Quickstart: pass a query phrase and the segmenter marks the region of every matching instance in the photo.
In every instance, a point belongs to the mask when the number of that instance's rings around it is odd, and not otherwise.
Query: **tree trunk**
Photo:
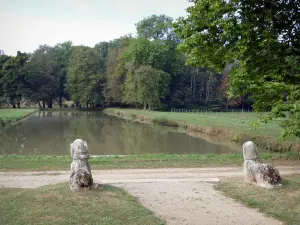
[[[52,108],[52,98],[50,98],[48,102],[47,101],[48,108]]]
[[[20,108],[20,102],[17,103],[17,108]]]
[[[43,109],[45,109],[45,101],[43,99],[42,103],[43,105]]]
[[[144,103],[144,110],[148,109],[147,108],[147,105],[145,101]]]
[[[196,85],[196,77],[197,75],[197,79],[198,77],[199,69],[197,68],[196,72],[197,70],[196,75],[195,77],[194,75],[193,86],[193,100],[195,100]]]
[[[43,108],[42,107],[40,103],[40,101],[38,101],[39,108]]]
[[[16,107],[15,103],[12,104],[13,108],[17,108]]]
[[[62,97],[63,96],[59,95],[59,107],[62,108]]]
[[[207,82],[206,91],[206,103],[209,99],[210,89],[210,77]]]

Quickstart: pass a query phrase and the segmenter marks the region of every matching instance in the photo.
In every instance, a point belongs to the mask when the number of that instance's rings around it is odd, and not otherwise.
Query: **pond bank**
[[[103,112],[109,115],[142,123],[155,124],[172,127],[179,127],[184,129],[189,134],[194,132],[203,134],[204,135],[220,137],[226,138],[237,143],[242,144],[246,141],[251,140],[255,142],[260,148],[263,148],[271,152],[300,152],[300,143],[295,139],[283,141],[279,141],[276,139],[280,134],[281,130],[278,123],[267,124],[257,129],[251,128],[251,123],[258,119],[258,115],[253,113],[217,113],[213,114],[207,113],[195,114],[172,112],[168,112],[148,111],[131,109],[107,108]]]
[[[40,110],[36,109],[26,109],[20,108],[22,109],[0,109],[0,129],[7,127],[12,124],[21,120],[33,114],[38,111]]]

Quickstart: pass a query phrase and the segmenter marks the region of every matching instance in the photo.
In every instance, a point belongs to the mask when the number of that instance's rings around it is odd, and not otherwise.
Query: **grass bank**
[[[243,158],[241,154],[191,154],[179,155],[175,154],[170,155],[156,154],[144,155],[136,156],[132,155],[124,156],[108,156],[92,157],[89,159],[92,169],[98,170],[99,169],[114,169],[147,168],[182,168],[201,167],[234,166],[241,166],[243,162]],[[59,170],[69,170],[72,159],[68,156],[25,156],[10,155],[6,156],[0,156],[0,171],[36,171]],[[278,153],[268,154],[264,153],[260,155],[262,159],[270,163],[276,163],[276,165],[292,165],[297,164],[300,157],[300,153],[284,153],[280,154]]]
[[[259,114],[251,112],[225,112],[221,113],[219,112],[209,113],[205,112],[191,113],[167,112],[149,111],[132,109],[106,108],[103,113],[122,118],[136,121],[144,123],[153,123],[165,126],[176,127],[180,127],[186,129],[187,132],[196,132],[212,136],[221,136],[223,137],[239,143],[243,143],[248,140],[252,140],[260,147],[273,152],[287,152],[289,151],[300,152],[300,143],[298,139],[293,138],[283,141],[276,140],[281,135],[282,129],[279,125],[281,121],[277,120],[267,124],[262,124],[258,129],[250,125],[259,118]]]
[[[20,120],[38,111],[38,109],[0,109],[0,128],[6,127],[7,126],[12,123]]]
[[[300,217],[299,210],[300,212],[300,179],[299,175],[292,175],[283,177],[283,186],[275,188],[270,190],[261,188],[253,185],[244,183],[242,180],[233,179],[221,181],[220,185],[216,188],[221,191],[226,195],[237,200],[238,201],[249,207],[258,208],[262,212],[268,215],[276,218],[284,222],[284,224],[293,225],[299,225]]]
[[[108,225],[113,224],[129,224],[133,225],[144,224],[161,225],[165,223],[158,218],[150,211],[137,202],[135,198],[131,196],[121,189],[112,186],[106,185],[99,189],[78,193],[74,193],[69,190],[68,184],[64,183],[63,184],[51,185],[35,189],[16,189],[0,188],[0,224],[10,225],[25,224],[76,224],[104,224]]]

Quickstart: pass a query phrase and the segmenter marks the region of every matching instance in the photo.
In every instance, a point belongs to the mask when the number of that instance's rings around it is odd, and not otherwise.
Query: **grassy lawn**
[[[151,211],[147,209],[140,204],[131,196],[121,189],[107,185],[99,189],[78,193],[74,193],[69,190],[68,184],[64,183],[63,184],[51,185],[35,189],[16,189],[0,188],[0,224],[7,225],[11,224],[15,225],[20,224],[68,224],[92,224],[119,225],[123,224],[138,225],[142,224],[147,225],[157,225],[165,223],[153,215]]]
[[[235,199],[240,202],[249,207],[258,208],[262,212],[268,215],[276,218],[284,222],[289,225],[299,225],[300,217],[300,176],[297,175],[284,176],[283,186],[272,189],[264,189],[253,185],[247,184],[240,180],[234,179],[221,181],[220,185],[216,188],[228,196]]]
[[[94,157],[89,159],[92,169],[115,169],[138,168],[177,168],[206,167],[229,166],[241,166],[243,163],[243,159],[242,154],[190,154],[180,155],[174,154],[170,155],[158,154],[153,154],[149,155],[144,155],[136,156],[132,155],[124,156],[113,156],[109,157],[105,156],[101,157]],[[58,170],[70,170],[71,157],[67,156],[25,156],[9,155],[7,156],[0,156],[0,171],[35,171]],[[281,153],[283,154],[273,153],[271,154],[265,153],[260,154],[262,159],[270,163],[274,162],[278,165],[293,165],[299,163],[300,153]]]
[[[4,121],[4,123],[14,122],[15,121],[26,116],[27,116],[32,113],[38,110],[36,109],[0,109],[0,120]]]

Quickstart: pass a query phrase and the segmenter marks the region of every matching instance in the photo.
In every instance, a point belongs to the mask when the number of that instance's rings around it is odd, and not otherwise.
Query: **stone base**
[[[272,188],[277,186],[281,186],[281,178],[279,173],[277,169],[272,166],[268,164],[262,163],[258,160],[245,160],[244,165],[244,178],[245,182],[252,183],[261,187],[266,188]]]

